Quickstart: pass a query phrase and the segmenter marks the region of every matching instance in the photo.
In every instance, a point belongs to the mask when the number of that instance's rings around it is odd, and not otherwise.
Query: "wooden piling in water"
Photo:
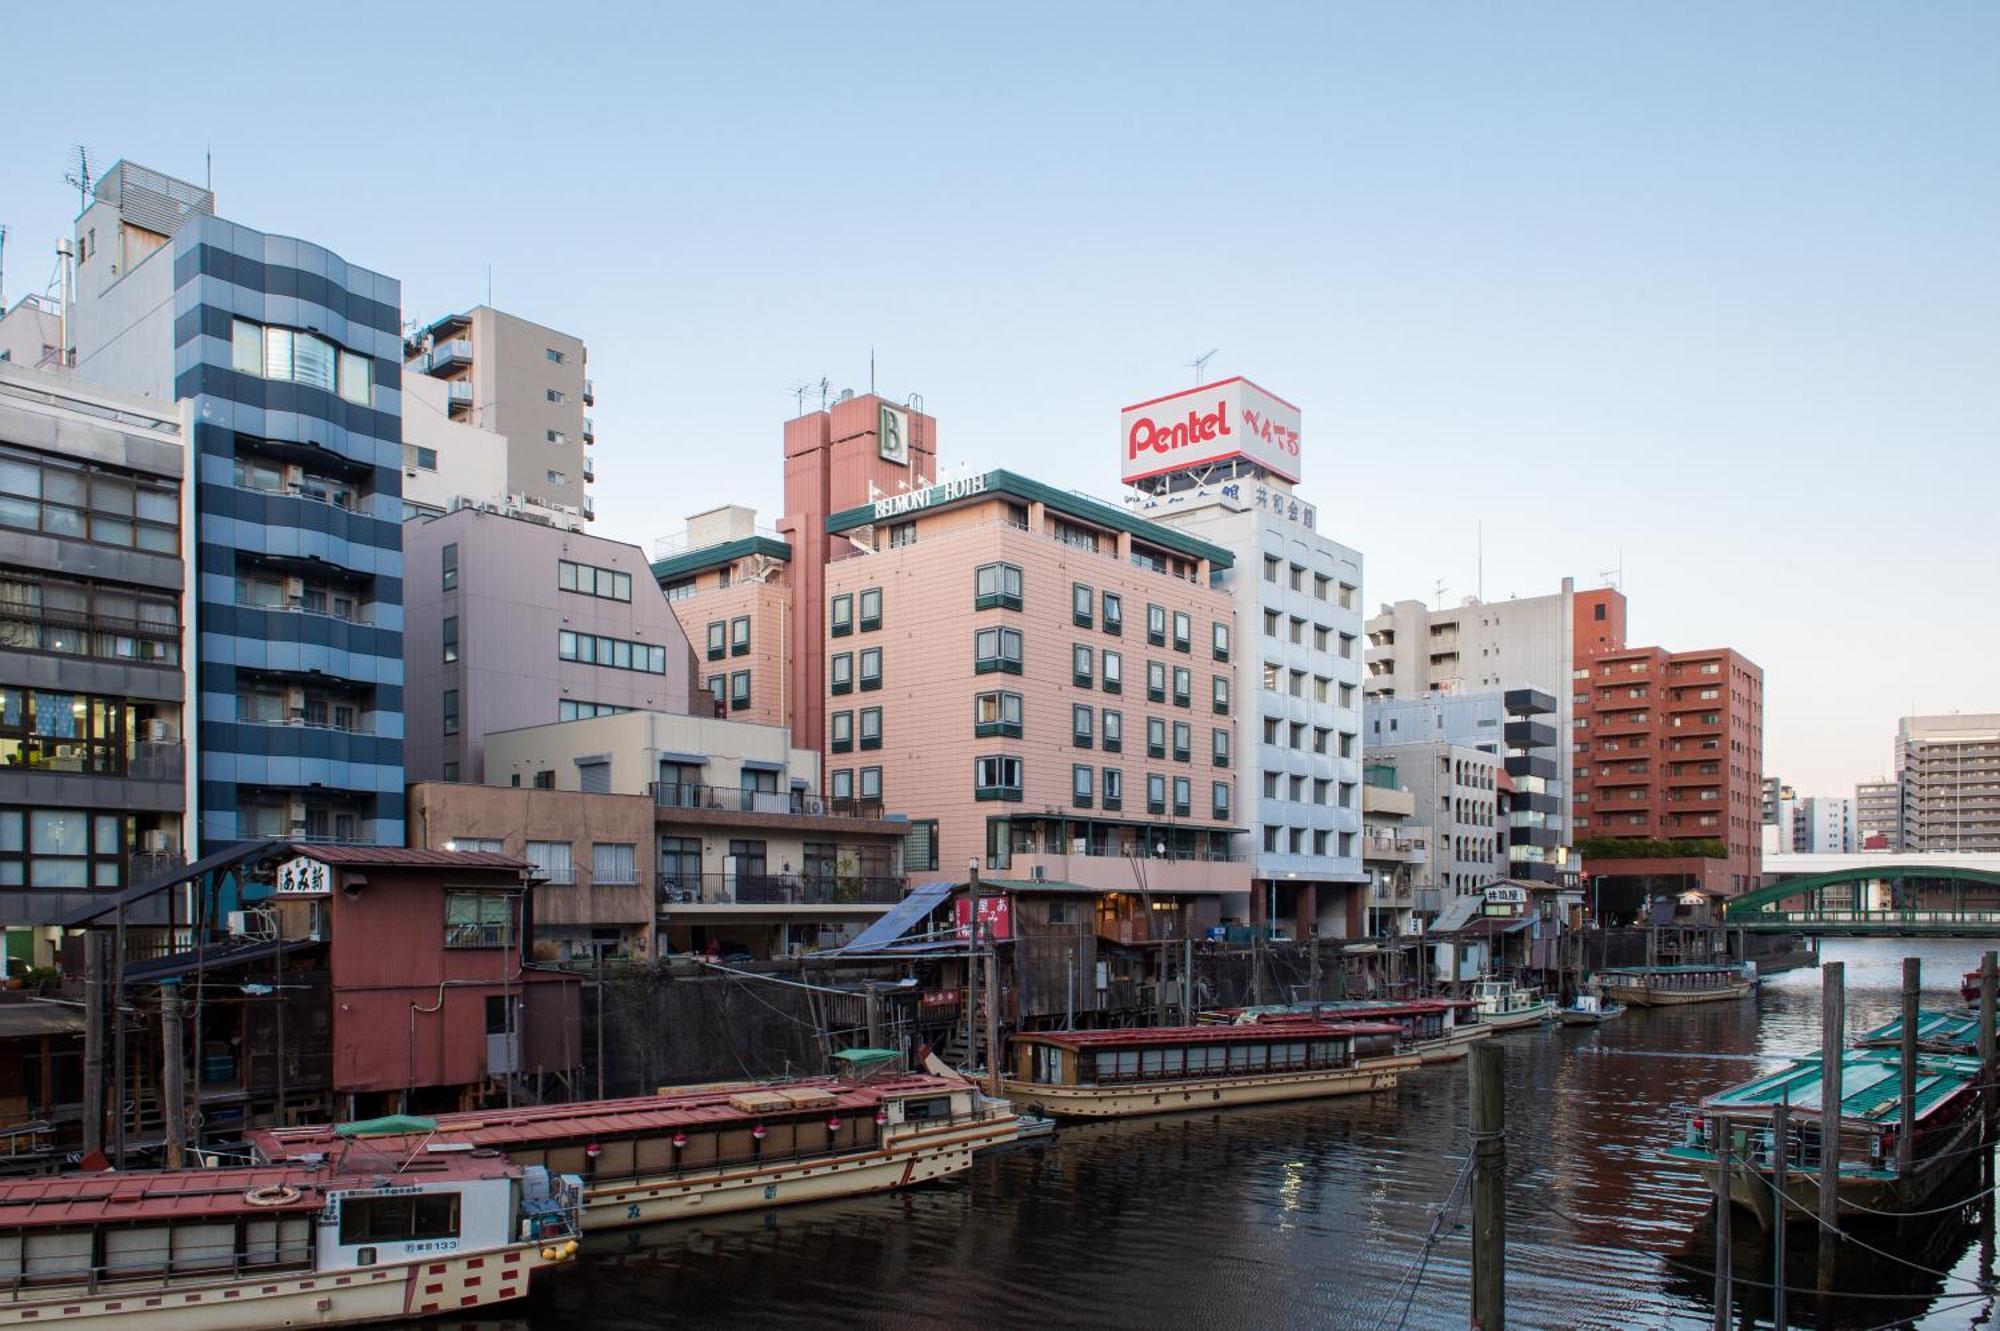
[[[1773,1265],[1774,1331],[1785,1331],[1788,1320],[1786,1280],[1786,1226],[1784,1218],[1785,1201],[1789,1184],[1789,1100],[1781,1100],[1774,1110],[1772,1128],[1772,1181],[1777,1204],[1777,1222],[1773,1228]]]
[[[1822,1293],[1831,1292],[1838,1228],[1839,1163],[1841,1132],[1841,1076],[1844,1047],[1844,962],[1827,962],[1823,964],[1822,1063],[1820,1119],[1819,1226],[1817,1286]]]
[[[1907,956],[1903,962],[1901,1009],[1899,1130],[1897,1140],[1897,1165],[1900,1176],[1907,1181],[1912,1168],[1915,1136],[1915,1086],[1917,1078],[1917,1029],[1920,1012],[1921,959]]]
[[[1729,1331],[1732,1287],[1732,1269],[1730,1178],[1732,1167],[1732,1124],[1725,1116],[1715,1123],[1715,1198],[1716,1204],[1714,1274],[1715,1279],[1713,1331]]]
[[[1505,1331],[1505,1251],[1504,1186],[1505,1166],[1503,1056],[1498,1043],[1490,1040],[1473,1046],[1468,1061],[1469,1087],[1469,1113],[1473,1158],[1472,1195],[1472,1296],[1471,1327],[1476,1331]]]

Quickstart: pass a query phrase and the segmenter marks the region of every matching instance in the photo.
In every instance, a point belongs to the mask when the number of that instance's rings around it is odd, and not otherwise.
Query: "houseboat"
[[[1921,1051],[1976,1057],[1979,1050],[1979,1024],[1976,1012],[1925,1010],[1919,1013],[1916,1025],[1916,1044]],[[1881,1049],[1900,1049],[1903,1023],[1899,1017],[1860,1035],[1853,1042],[1856,1048]]]
[[[1897,1138],[1906,1128],[1902,1122],[1900,1055],[1883,1050],[1848,1050],[1842,1058],[1835,1155],[1840,1200],[1876,1211],[1917,1210],[1963,1167],[1977,1142],[1979,1061],[1949,1055],[1919,1054],[1914,1102],[1914,1153],[1907,1175],[1898,1168]],[[1817,1215],[1824,1112],[1821,1099],[1822,1060],[1817,1056],[1795,1060],[1784,1068],[1704,1099],[1691,1116],[1681,1143],[1667,1151],[1668,1157],[1714,1169],[1718,1118],[1727,1117],[1734,1168],[1730,1182],[1731,1202],[1751,1212],[1766,1229],[1776,1218],[1774,1111],[1779,1104],[1788,1105],[1786,1219],[1792,1223],[1812,1223]]]
[[[1512,980],[1486,978],[1474,982],[1471,997],[1482,1025],[1496,1032],[1521,1029],[1554,1020],[1555,1000],[1543,997],[1538,987],[1522,987]]]
[[[1114,1118],[1394,1089],[1401,1071],[1420,1065],[1419,1056],[1395,1051],[1403,1028],[1391,1022],[1297,1022],[1020,1033],[1011,1040],[1013,1075],[1003,1083],[1010,1100],[1057,1118]]]
[[[956,1174],[968,1168],[975,1150],[1016,1139],[1016,1117],[1006,1104],[982,1099],[974,1085],[954,1075],[892,1073],[664,1089],[652,1096],[447,1114],[437,1117],[437,1137],[472,1149],[497,1151],[514,1163],[582,1177],[581,1228],[586,1235],[602,1230],[898,1189]],[[250,1140],[267,1159],[289,1161],[326,1150],[332,1128],[260,1129]],[[408,1149],[407,1139],[394,1134],[372,1141],[385,1156]]]
[[[1981,1001],[1981,985],[1982,971],[1975,969],[1963,973],[1961,988],[1961,999],[1967,1007],[1977,1008]]]
[[[525,1297],[535,1273],[574,1257],[579,1183],[512,1166],[495,1156],[419,1146],[391,1163],[356,1169],[334,1141],[327,1162],[200,1170],[71,1173],[0,1182],[0,1329],[87,1319],[93,1327],[156,1331],[255,1331],[300,1325],[347,1326],[469,1311]]]
[[[1462,1059],[1471,1045],[1492,1036],[1493,1030],[1480,1021],[1478,1005],[1470,999],[1424,998],[1405,1000],[1348,1000],[1309,1002],[1279,1007],[1256,1007],[1217,1010],[1198,1019],[1205,1023],[1258,1023],[1330,1021],[1382,1022],[1396,1024],[1403,1031],[1396,1045],[1401,1052],[1417,1054],[1425,1065]]]
[[[1563,1026],[1597,1026],[1623,1015],[1625,1009],[1622,1004],[1606,1001],[1595,992],[1582,992],[1575,995],[1571,1002],[1557,1009],[1557,1017]]]
[[[1737,963],[1715,963],[1707,964],[1669,965],[1612,968],[1599,973],[1598,980],[1606,998],[1628,1006],[1670,1006],[1738,999],[1753,993],[1756,986],[1754,973]]]

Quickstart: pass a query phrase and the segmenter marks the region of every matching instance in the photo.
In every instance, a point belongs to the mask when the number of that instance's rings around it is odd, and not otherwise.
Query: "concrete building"
[[[0,930],[0,968],[54,964],[62,939],[56,923],[98,896],[111,896],[182,849],[186,798],[182,527],[188,421],[179,406],[93,388],[61,375],[0,364]],[[142,926],[164,922],[148,909],[131,917]]]
[[[541,510],[556,524],[576,530],[594,517],[587,485],[595,481],[594,460],[588,449],[594,442],[594,424],[585,409],[594,405],[594,384],[588,375],[587,350],[578,338],[483,304],[467,312],[438,319],[411,337],[404,346],[407,373],[442,381],[446,417],[506,439],[505,479],[501,491],[470,496],[476,503],[513,504]]]
[[[632,710],[685,713],[693,703],[694,664],[689,644],[638,547],[466,507],[443,516],[405,525],[405,597],[411,613],[407,647],[408,770],[416,780],[485,781],[484,743],[490,732]]]
[[[1508,876],[1505,832],[1500,815],[1500,793],[1505,771],[1502,754],[1436,739],[1368,747],[1368,764],[1378,783],[1386,789],[1408,790],[1414,800],[1409,819],[1410,836],[1426,842],[1425,873],[1416,875],[1417,888],[1434,887],[1440,893],[1441,905],[1451,897],[1475,893]]]
[[[727,506],[689,517],[684,537],[659,543],[650,569],[698,655],[697,669],[703,690],[720,715],[764,725],[793,726],[796,679],[792,641],[791,547],[773,533],[757,529],[754,509]]]
[[[1902,849],[1901,832],[1902,789],[1899,781],[1879,781],[1857,784],[1854,802],[1854,826],[1857,849],[1894,851]]]
[[[1797,801],[1792,810],[1791,835],[1788,849],[1791,853],[1812,854],[1847,853],[1857,849],[1852,801],[1845,797],[1809,796]]]
[[[29,293],[0,314],[0,362],[28,369],[60,370],[64,367],[60,356],[61,336],[60,302],[45,296]]]
[[[192,621],[199,646],[193,722],[201,758],[193,815],[203,848],[249,837],[403,843],[402,469],[400,295],[397,283],[305,241],[262,233],[217,217],[208,191],[123,161],[102,177],[76,227],[76,300],[69,327],[76,378],[166,402],[187,401],[195,458],[188,552],[195,570]]]
[[[427,787],[424,832],[432,844],[479,848],[496,837],[537,865],[548,886],[539,896],[543,936],[566,956],[611,947],[638,953],[642,933],[654,933],[653,951],[745,951],[760,957],[837,944],[879,916],[904,895],[904,841],[929,837],[929,829],[884,817],[880,802],[820,793],[818,754],[795,747],[784,729],[697,716],[633,712],[567,723],[523,728],[489,735],[485,789]]]
[[[1319,531],[1318,510],[1298,498],[1289,479],[1235,457],[1228,479],[1198,478],[1182,470],[1148,476],[1128,506],[1147,518],[1229,551],[1234,562],[1220,573],[1219,586],[1229,594],[1240,633],[1234,644],[1220,643],[1239,705],[1231,718],[1245,801],[1242,821],[1252,829],[1244,849],[1252,863],[1252,922],[1283,923],[1302,938],[1315,930],[1329,937],[1359,932],[1359,902],[1370,876],[1364,864],[1361,764],[1362,555]]]
[[[1900,719],[1895,744],[1895,764],[1902,795],[1901,846],[1903,850],[1982,852],[2000,850],[2000,713],[1973,714],[1911,715]]]
[[[447,414],[447,382],[414,374],[404,377],[403,496],[405,518],[436,517],[461,507],[488,508],[575,530],[582,526],[580,510],[531,506],[507,489],[508,443],[506,437]]]
[[[999,877],[1129,891],[1170,885],[1221,895],[1225,917],[1241,921],[1249,911],[1250,866],[1231,852],[1231,837],[1246,826],[1238,799],[1233,605],[1215,577],[1232,563],[1224,549],[1108,505],[995,470],[832,514],[824,527],[850,549],[825,568],[826,739],[829,795],[881,801],[915,819],[911,873],[978,864]],[[1276,745],[1310,754],[1312,729],[1305,721],[1276,721]]]
[[[1362,798],[1364,824],[1363,863],[1369,877],[1366,934],[1376,936],[1405,934],[1412,929],[1419,901],[1418,890],[1431,887],[1427,831],[1417,822],[1415,794],[1399,783],[1397,768],[1391,763],[1372,763],[1365,765]]]
[[[1758,886],[1763,800],[1762,747],[1762,671],[1731,648],[1675,653],[1655,646],[1603,651],[1579,663],[1574,689],[1574,795],[1577,839],[1589,874],[1601,880],[1599,887],[1637,897],[1672,890],[1733,894]]]

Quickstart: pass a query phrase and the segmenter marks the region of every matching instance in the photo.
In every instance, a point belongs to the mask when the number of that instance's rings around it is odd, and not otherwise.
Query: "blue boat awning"
[[[917,886],[902,900],[846,944],[831,951],[842,953],[874,951],[895,942],[924,920],[951,894],[957,884],[947,882],[936,882]]]

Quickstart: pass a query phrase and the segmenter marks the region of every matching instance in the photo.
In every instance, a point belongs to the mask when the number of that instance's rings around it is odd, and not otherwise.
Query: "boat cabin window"
[[[459,1193],[450,1192],[411,1195],[344,1198],[341,1205],[339,1242],[343,1245],[387,1243],[459,1237],[460,1231]]]
[[[947,1119],[952,1115],[951,1097],[947,1095],[903,1101],[905,1122]]]
[[[1059,1084],[1063,1081],[1063,1049],[1053,1046],[1037,1044],[1032,1046],[1031,1080],[1042,1083]]]

